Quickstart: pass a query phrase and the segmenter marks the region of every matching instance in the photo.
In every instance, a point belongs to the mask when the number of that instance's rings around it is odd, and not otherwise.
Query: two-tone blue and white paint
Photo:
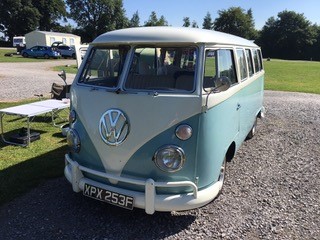
[[[75,192],[86,191],[85,187],[86,183],[117,194],[133,197],[133,207],[145,209],[146,213],[152,214],[156,211],[176,211],[198,208],[212,201],[222,190],[225,160],[231,160],[250,131],[255,130],[256,119],[264,114],[263,101],[264,70],[257,72],[241,83],[237,64],[237,83],[225,91],[211,93],[203,89],[204,63],[206,49],[217,49],[224,48],[233,49],[235,55],[237,48],[259,49],[253,42],[241,38],[219,32],[196,29],[165,27],[150,27],[119,30],[104,34],[95,39],[89,48],[71,89],[71,119],[68,140],[71,150],[65,157],[65,174]],[[155,94],[150,94],[126,91],[123,87],[133,52],[129,51],[119,85],[122,92],[109,91],[104,88],[86,86],[78,82],[84,68],[85,62],[89,60],[90,51],[96,47],[114,46],[124,43],[133,49],[137,46],[144,45],[156,46],[164,44],[178,46],[195,46],[197,50],[197,65],[195,69],[195,84],[194,91],[185,93],[171,93],[159,91]],[[181,168],[173,172],[164,171],[155,164],[154,155],[160,148],[173,145],[183,151],[185,158]],[[186,140],[179,139],[176,132],[179,126],[190,126],[192,136]],[[114,125],[115,129],[109,129],[103,121],[108,118]],[[122,134],[116,128],[117,121],[121,121]],[[105,134],[113,135],[109,140],[112,144],[107,143]]]

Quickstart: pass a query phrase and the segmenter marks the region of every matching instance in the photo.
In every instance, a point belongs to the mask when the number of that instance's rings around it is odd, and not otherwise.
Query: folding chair
[[[67,98],[69,97],[70,89],[71,85],[63,85],[55,83],[53,83],[51,89],[51,98],[53,99],[62,100],[63,98]]]

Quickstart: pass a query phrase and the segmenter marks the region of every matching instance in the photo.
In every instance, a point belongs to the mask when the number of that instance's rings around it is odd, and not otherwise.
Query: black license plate
[[[133,206],[134,198],[129,196],[114,192],[101,188],[87,184],[85,184],[84,187],[83,194],[86,196],[105,202],[124,208],[131,210],[133,209]]]

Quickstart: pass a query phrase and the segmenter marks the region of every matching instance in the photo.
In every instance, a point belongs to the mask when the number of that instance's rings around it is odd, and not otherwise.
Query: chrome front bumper
[[[65,176],[72,185],[73,191],[78,192],[83,191],[85,183],[89,184],[111,191],[134,197],[134,207],[145,209],[147,214],[152,214],[156,211],[179,211],[193,209],[204,205],[212,201],[218,194],[222,187],[222,183],[218,182],[200,191],[194,183],[190,181],[168,182],[155,182],[152,178],[144,179],[128,178],[97,171],[81,166],[70,158],[68,154],[65,155],[65,167],[64,172]],[[128,183],[140,186],[144,186],[146,192],[140,192],[128,190],[107,185],[90,179],[85,177],[81,172],[85,172],[108,179],[112,182],[119,182]],[[177,187],[190,187],[193,189],[192,193],[169,195],[160,195],[156,194],[156,187],[168,188]]]

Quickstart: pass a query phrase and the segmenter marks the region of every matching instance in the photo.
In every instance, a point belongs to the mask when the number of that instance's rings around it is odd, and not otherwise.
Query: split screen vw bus
[[[65,157],[65,175],[75,192],[81,192],[86,196],[128,209],[141,208],[150,215],[157,211],[177,211],[197,208],[211,202],[221,191],[224,179],[226,161],[230,161],[244,140],[254,135],[258,118],[264,115],[263,101],[264,73],[260,48],[252,42],[235,36],[218,32],[200,29],[165,27],[142,27],[108,32],[96,38],[89,47],[71,88],[70,130],[67,135],[67,140],[71,150]]]

